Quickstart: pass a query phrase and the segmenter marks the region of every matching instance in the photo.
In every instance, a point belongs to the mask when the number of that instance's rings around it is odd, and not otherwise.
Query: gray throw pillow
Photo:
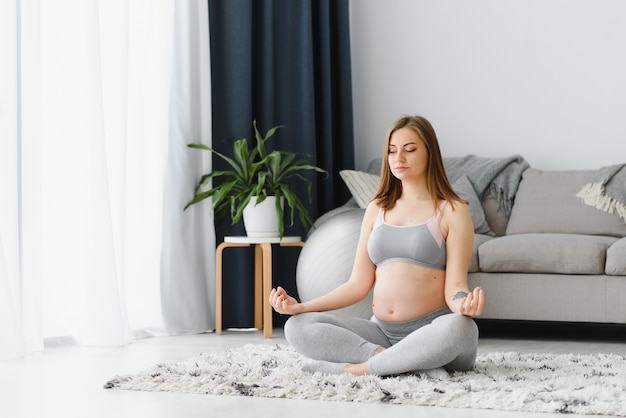
[[[486,220],[484,210],[480,200],[467,176],[462,176],[456,180],[452,186],[458,195],[462,198],[469,201],[469,207],[475,233],[495,236],[495,233],[490,228]]]

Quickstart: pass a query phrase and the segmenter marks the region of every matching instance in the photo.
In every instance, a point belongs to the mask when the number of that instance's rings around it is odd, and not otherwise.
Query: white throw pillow
[[[339,173],[360,208],[366,208],[369,201],[375,196],[380,180],[380,176],[361,171],[353,170],[341,170]]]

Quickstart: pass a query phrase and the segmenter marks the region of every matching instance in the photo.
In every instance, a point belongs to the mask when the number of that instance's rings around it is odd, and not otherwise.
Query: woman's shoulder
[[[377,217],[379,213],[382,209],[380,205],[380,203],[378,199],[372,199],[368,204],[365,212],[364,219],[372,221]]]
[[[469,204],[462,201],[451,200],[449,201],[444,201],[446,205],[443,205],[442,212],[442,220],[447,221],[449,224],[462,222],[460,223],[472,222],[469,208]]]
[[[366,208],[366,211],[374,211],[376,212],[380,210],[381,208],[381,206],[380,199],[374,198],[376,199],[372,199],[368,204]]]
[[[465,211],[469,212],[469,202],[462,200],[451,199],[447,200],[440,200],[439,207],[444,213],[448,212],[452,213],[456,211],[457,209],[461,209],[461,212]]]

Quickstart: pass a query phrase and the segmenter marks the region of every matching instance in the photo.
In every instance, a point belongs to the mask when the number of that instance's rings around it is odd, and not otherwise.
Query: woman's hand
[[[286,291],[280,286],[272,289],[270,293],[269,301],[272,306],[277,313],[284,314],[293,315],[302,312],[302,307],[300,303],[294,298],[288,295]]]
[[[484,292],[481,287],[477,287],[464,298],[461,303],[459,312],[464,315],[470,317],[476,317],[480,316],[483,312],[484,308]]]

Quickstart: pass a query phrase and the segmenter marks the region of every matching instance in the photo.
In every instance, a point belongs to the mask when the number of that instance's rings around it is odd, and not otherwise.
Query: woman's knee
[[[320,323],[320,313],[314,312],[309,313],[305,313],[291,316],[286,322],[284,326],[284,334],[288,343],[298,349],[300,346],[308,344],[307,340],[312,334],[310,328],[313,324]]]
[[[472,369],[477,353],[479,332],[475,321],[471,318],[461,314],[455,313],[446,315],[447,318],[443,319],[447,328],[447,334],[451,336],[450,341],[457,351],[457,355],[453,361],[445,366],[448,371],[466,371]]]
[[[291,344],[291,340],[298,335],[302,327],[301,323],[303,314],[301,315],[295,315],[288,318],[284,325],[284,334],[287,341]]]
[[[447,329],[448,327],[449,332],[457,336],[475,346],[478,342],[478,335],[479,333],[477,325],[473,319],[464,315],[457,313],[452,313],[438,318],[434,321],[444,322]]]

